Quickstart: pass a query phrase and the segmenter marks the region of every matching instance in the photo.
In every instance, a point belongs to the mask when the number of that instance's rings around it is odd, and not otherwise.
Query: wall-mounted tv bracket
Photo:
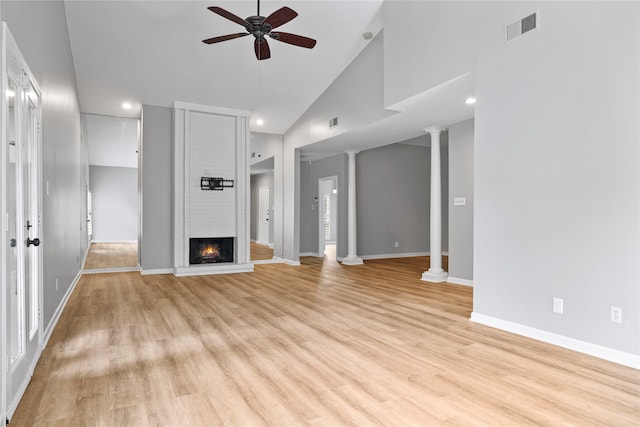
[[[218,177],[201,177],[201,190],[208,190],[221,191],[225,188],[234,188],[234,180],[228,180]]]

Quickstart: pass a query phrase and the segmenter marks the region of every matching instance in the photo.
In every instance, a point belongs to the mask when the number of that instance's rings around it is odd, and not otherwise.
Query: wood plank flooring
[[[84,269],[121,268],[132,267],[136,267],[138,263],[138,247],[137,243],[128,243],[110,242],[108,243],[91,243],[84,266]]]
[[[250,242],[250,261],[263,260],[270,260],[273,258],[274,252],[272,248],[267,245],[259,244],[255,242]]]
[[[299,268],[281,264],[255,265],[255,273],[175,278],[171,275],[141,276],[138,272],[83,275],[58,323],[10,426],[52,425],[131,426],[401,426],[448,425],[471,426],[574,425],[638,426],[640,422],[640,371],[621,366],[469,322],[473,289],[449,284],[430,284],[419,280],[427,261],[425,257],[366,261],[365,265],[348,267],[320,258],[304,258]]]

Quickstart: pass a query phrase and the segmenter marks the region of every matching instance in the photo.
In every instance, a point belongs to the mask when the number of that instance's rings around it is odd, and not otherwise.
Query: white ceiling
[[[241,26],[207,10],[208,6],[219,6],[243,18],[256,14],[256,1],[119,1],[65,0],[65,6],[82,112],[123,117],[139,117],[141,104],[169,107],[175,100],[253,111],[251,131],[283,134],[333,81],[367,44],[361,35],[367,31],[377,33],[381,27],[380,11],[382,0],[336,1],[261,1],[261,14],[265,16],[285,5],[298,12],[299,16],[278,29],[318,39],[316,47],[311,50],[269,40],[272,59],[256,61],[251,36],[210,45],[201,42],[206,38],[245,31]],[[133,109],[126,111],[120,107],[125,100],[133,104]],[[255,120],[261,116],[266,123],[261,127],[255,126]]]
[[[382,0],[325,0],[261,1],[261,14],[265,16],[285,5],[297,11],[299,16],[281,27],[282,31],[304,35],[318,40],[316,47],[310,50],[269,40],[272,59],[257,61],[253,49],[253,36],[211,45],[202,44],[202,39],[244,31],[241,26],[207,10],[208,6],[219,6],[243,18],[256,14],[256,1],[198,1],[154,0],[121,1],[65,0],[65,6],[82,113],[139,118],[141,104],[169,107],[175,100],[252,111],[251,132],[284,134],[362,50],[368,43],[362,36],[364,32],[378,33],[382,28]],[[464,99],[475,91],[473,74],[468,73],[391,107],[398,113],[367,126],[306,147],[301,152],[305,160],[326,157],[349,148],[362,150],[420,136],[427,126],[451,124],[474,117],[473,106],[464,105]],[[132,103],[133,109],[126,111],[121,108],[123,100]],[[264,118],[264,126],[255,125],[256,118]]]

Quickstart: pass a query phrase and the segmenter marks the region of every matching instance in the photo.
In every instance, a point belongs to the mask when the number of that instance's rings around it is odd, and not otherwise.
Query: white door
[[[270,191],[269,187],[260,187],[259,190],[258,217],[258,234],[257,239],[259,243],[265,244],[269,244],[269,219],[270,215],[269,202],[269,197]]]
[[[323,177],[318,180],[318,252],[319,256],[324,256],[327,244],[337,245],[337,176]]]
[[[5,216],[7,220],[5,244],[6,270],[4,279],[7,305],[6,324],[8,358],[6,366],[6,395],[8,417],[12,415],[30,379],[39,355],[41,343],[41,322],[40,318],[41,296],[40,197],[40,90],[8,32],[4,39],[7,44],[6,83],[3,100],[6,126],[2,137],[5,153],[3,172],[6,182]]]

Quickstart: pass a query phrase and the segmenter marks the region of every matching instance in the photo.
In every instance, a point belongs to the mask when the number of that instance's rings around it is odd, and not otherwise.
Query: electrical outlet
[[[611,322],[616,323],[622,323],[622,310],[620,307],[612,306],[610,308],[610,316]]]
[[[563,299],[554,297],[553,300],[553,312],[559,314],[563,314]]]
[[[399,242],[397,241],[395,241],[395,247],[398,248],[399,246]]]

